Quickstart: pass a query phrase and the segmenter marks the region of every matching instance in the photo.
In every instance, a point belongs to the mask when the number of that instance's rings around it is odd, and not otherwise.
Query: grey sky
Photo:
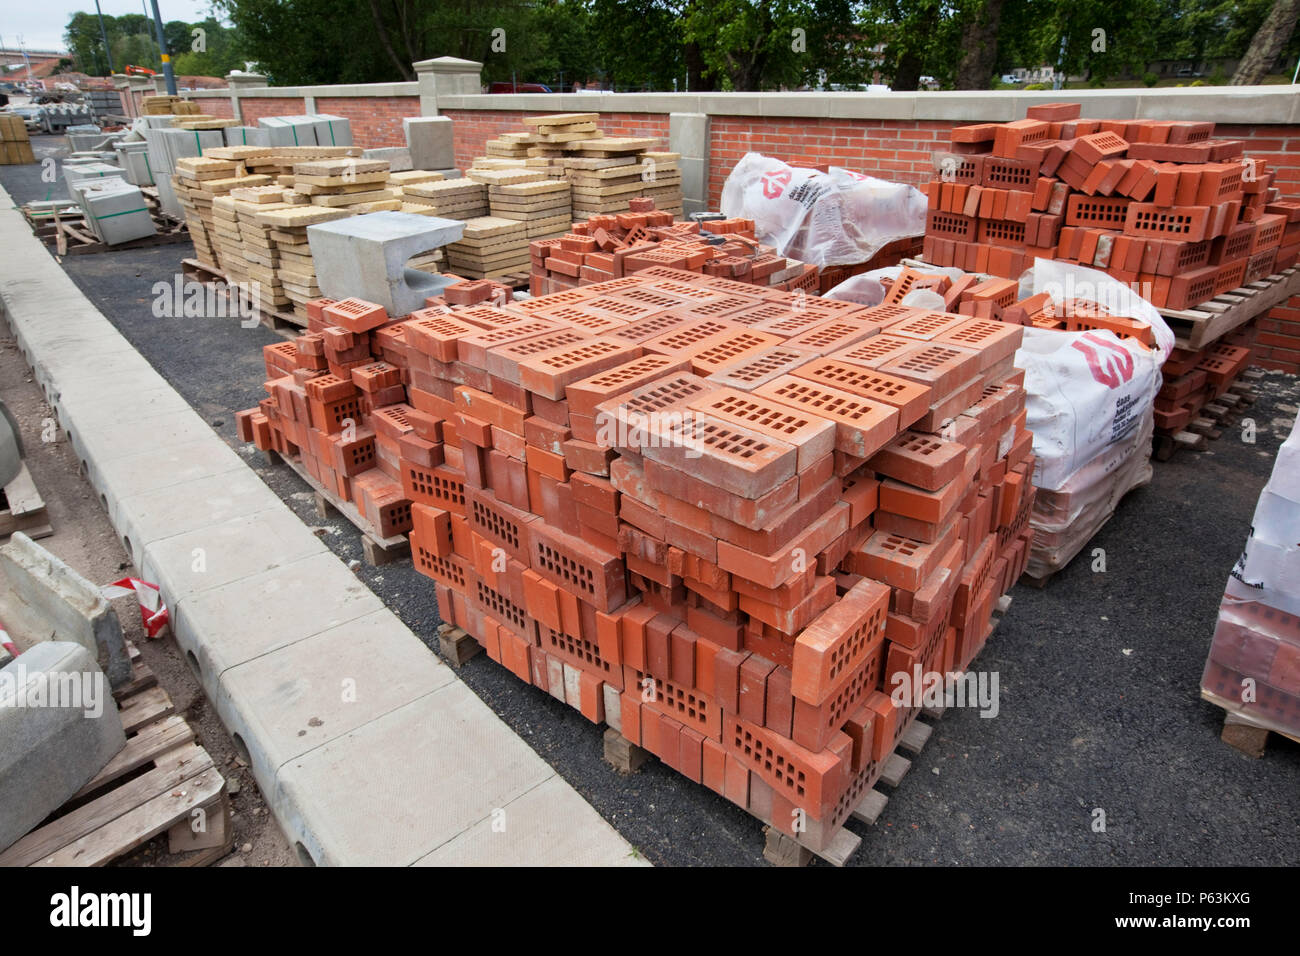
[[[5,0],[0,5],[0,44],[7,49],[15,48],[20,35],[24,46],[30,50],[64,49],[63,36],[64,30],[72,14],[79,11],[95,12],[94,0],[40,0],[34,3],[23,0]],[[207,15],[210,9],[210,0],[158,0],[163,21],[173,20],[196,21]],[[124,14],[145,12],[140,0],[100,0],[101,11],[106,15],[118,16]]]

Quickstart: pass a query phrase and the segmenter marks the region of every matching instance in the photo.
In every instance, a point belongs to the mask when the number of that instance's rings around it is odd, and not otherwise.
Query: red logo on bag
[[[775,199],[780,197],[784,189],[791,181],[791,173],[787,170],[775,170],[761,175],[764,198]]]
[[[1105,340],[1088,331],[1071,345],[1084,354],[1091,372],[1096,381],[1112,389],[1117,388],[1131,379],[1134,369],[1134,361],[1132,355],[1125,349],[1116,343]],[[1098,349],[1105,349],[1107,353],[1102,353]]]

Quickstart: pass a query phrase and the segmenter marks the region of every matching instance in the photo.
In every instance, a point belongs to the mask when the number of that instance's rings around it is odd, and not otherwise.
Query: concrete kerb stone
[[[80,790],[126,745],[118,708],[91,652],[78,643],[46,640],[29,649],[0,671],[0,809],[0,852],[9,847]]]
[[[356,297],[384,306],[391,315],[404,315],[422,308],[427,297],[439,295],[452,281],[446,277],[406,268],[405,263],[414,256],[434,250],[461,238],[466,225],[461,221],[390,211],[372,213],[308,226],[307,232],[322,294],[337,299]]]
[[[556,819],[587,827],[570,805],[587,806],[555,772],[459,681],[264,485],[247,483],[247,466],[194,412],[172,409],[159,394],[165,383],[81,294],[35,238],[5,192],[0,188],[0,244],[8,253],[0,284],[0,305],[128,550],[144,574],[163,586],[177,640],[248,759],[278,821],[305,860],[326,863],[412,863],[439,847],[543,782],[554,779]],[[627,843],[587,807],[599,825],[571,835],[611,862],[633,858]],[[130,375],[138,390],[85,387],[86,380],[108,382],[103,355],[122,356],[113,373]],[[532,841],[518,863],[571,864],[572,858],[551,856],[555,841]],[[161,402],[162,414],[139,419],[132,399],[139,393]],[[189,515],[174,503],[194,499],[196,487],[207,499]],[[307,683],[287,687],[277,676],[296,671]],[[211,580],[195,569],[195,549],[202,549]],[[357,700],[345,700],[343,681],[357,679]],[[283,719],[302,722],[287,739]]]
[[[121,686],[130,679],[131,666],[119,620],[111,604],[94,585],[57,557],[21,532],[16,532],[0,549],[0,620],[19,641],[54,641],[75,643],[83,647],[95,658],[103,650],[107,668],[106,673],[113,688]]]

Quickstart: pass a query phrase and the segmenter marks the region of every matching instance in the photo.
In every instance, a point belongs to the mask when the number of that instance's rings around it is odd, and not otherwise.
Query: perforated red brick
[[[867,462],[868,468],[883,475],[930,490],[935,490],[949,483],[961,473],[966,457],[966,445],[913,431],[904,431]]]
[[[754,499],[770,491],[795,474],[797,454],[793,445],[757,431],[692,410],[687,415],[652,418],[649,423],[650,439],[641,451],[649,459],[691,474],[743,498]]]
[[[543,577],[602,611],[609,611],[626,601],[626,576],[624,563],[620,557],[603,551],[582,540],[541,522],[535,522],[531,528],[531,568]]]
[[[830,419],[795,410],[786,405],[728,387],[724,387],[690,403],[689,407],[793,445],[797,448],[797,469],[801,472],[811,468],[821,459],[831,455],[835,445],[836,427]]]
[[[557,331],[521,339],[507,344],[494,346],[488,349],[486,367],[490,374],[516,385],[521,385],[519,363],[531,357],[581,343],[593,337],[584,330],[574,328],[562,329]]]
[[[853,586],[833,605],[817,617],[796,639],[792,659],[792,694],[810,704],[819,705],[835,692],[866,659],[871,648],[883,639],[885,616],[889,606],[890,588],[878,582],[864,579]]]
[[[1198,206],[1178,206],[1160,207],[1153,203],[1134,203],[1129,204],[1123,230],[1125,234],[1147,238],[1198,241],[1207,237],[1210,224],[1212,207]]]
[[[795,807],[804,810],[810,818],[821,819],[839,798],[848,782],[847,768],[839,750],[833,751],[829,748],[820,752],[812,752],[769,730],[727,713],[723,722],[722,742],[725,749],[753,773],[783,796]]]
[[[827,358],[848,362],[870,368],[878,368],[886,361],[906,354],[919,347],[918,340],[901,336],[895,336],[887,329],[885,333],[871,337],[846,348],[834,351]],[[908,310],[910,316],[915,314],[913,310]]]
[[[458,343],[459,359],[467,364],[483,369],[487,369],[487,350],[499,346],[561,331],[563,327],[551,322],[536,320],[525,320],[462,338]]]
[[[898,428],[908,427],[924,415],[932,400],[932,391],[929,387],[885,372],[839,360],[837,354],[812,361],[794,370],[793,376],[846,391],[896,408],[899,413]]]
[[[784,375],[755,389],[753,395],[772,399],[806,413],[830,419],[836,426],[836,449],[850,456],[866,458],[894,437],[899,428],[899,410],[892,406],[816,381]]]
[[[929,387],[931,391],[931,403],[937,402],[976,375],[979,370],[979,353],[968,349],[944,344],[933,343],[882,364],[879,369],[884,373]]]
[[[712,338],[690,357],[691,366],[698,375],[706,376],[717,370],[782,343],[781,336],[746,328],[740,330]]]
[[[608,338],[597,337],[585,339],[547,351],[539,352],[518,361],[519,377],[518,384],[530,391],[553,400],[563,399],[568,384],[620,365],[640,355],[640,347]]]
[[[967,320],[950,329],[946,330],[935,338],[936,343],[948,343],[979,351],[979,371],[985,371],[1014,354],[1023,340],[1023,326],[977,318]]]

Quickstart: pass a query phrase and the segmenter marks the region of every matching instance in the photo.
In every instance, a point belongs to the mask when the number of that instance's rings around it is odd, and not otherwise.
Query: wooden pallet
[[[878,776],[857,807],[849,813],[850,818],[869,825],[875,824],[888,804],[890,792],[898,788],[911,768],[913,759],[919,756],[933,735],[938,721],[946,711],[945,707],[926,707],[919,712],[900,736],[894,750],[882,761]],[[843,827],[823,847],[815,848],[765,823],[762,830],[765,838],[764,857],[772,866],[807,866],[815,856],[834,866],[844,866],[862,843],[860,836]],[[604,733],[604,760],[621,773],[633,773],[654,756],[651,752],[631,742],[611,726]],[[999,624],[1011,607],[1012,597],[1003,594],[996,604],[987,641],[996,631]]]
[[[1255,758],[1262,758],[1270,735],[1275,734],[1300,744],[1300,737],[1276,727],[1267,725],[1238,710],[1228,701],[1202,689],[1201,698],[1220,707],[1225,711],[1224,723],[1220,738],[1226,743],[1247,756]]]
[[[205,866],[224,856],[232,849],[234,836],[226,783],[207,752],[196,743],[192,727],[174,711],[172,701],[140,659],[138,649],[128,643],[133,665],[130,683],[114,692],[127,738],[126,746],[51,818],[0,855],[0,866],[103,866],[123,856],[164,832],[168,834],[170,853],[184,854],[174,866]]]
[[[39,539],[52,535],[53,531],[45,505],[25,463],[21,463],[18,475],[0,491],[0,541],[17,532],[22,532],[32,539]]]
[[[363,552],[366,563],[372,566],[381,566],[410,557],[410,541],[405,535],[382,537],[367,518],[353,504],[322,488],[300,462],[286,457],[274,451],[269,450],[264,453],[269,464],[283,463],[292,469],[313,491],[316,513],[323,519],[330,517],[331,513],[337,513],[351,523],[362,535]]]
[[[1292,267],[1217,296],[1186,310],[1158,309],[1160,313],[1175,334],[1177,347],[1192,350],[1202,348],[1300,293],[1300,265]]]

